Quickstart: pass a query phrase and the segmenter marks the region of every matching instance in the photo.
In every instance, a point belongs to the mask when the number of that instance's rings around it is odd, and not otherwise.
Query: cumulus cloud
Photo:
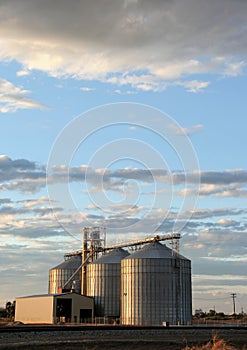
[[[24,71],[35,69],[42,70],[53,76],[60,77],[71,76],[80,79],[95,79],[120,85],[129,85],[136,89],[147,91],[159,91],[176,82],[192,93],[199,92],[206,88],[210,82],[195,78],[199,74],[214,73],[226,76],[235,76],[243,73],[246,65],[246,56],[247,38],[245,25],[247,5],[244,1],[221,0],[216,2],[206,2],[202,0],[174,1],[155,0],[151,2],[144,0],[117,2],[113,0],[105,2],[98,1],[96,6],[94,1],[89,2],[74,0],[73,4],[63,1],[42,2],[42,7],[38,1],[25,0],[20,1],[1,2],[0,9],[4,15],[0,32],[1,58],[5,60],[16,60],[22,63]],[[193,76],[192,80],[187,76]]]
[[[204,229],[199,232],[196,239],[198,242],[202,242],[206,247],[203,257],[212,259],[213,258],[216,260],[223,257],[226,261],[230,257],[234,258],[237,255],[242,255],[242,259],[246,260],[246,246],[247,242],[246,237],[246,231],[244,232],[236,230],[232,230],[226,227],[219,228],[215,227],[208,229]]]
[[[48,285],[48,273],[49,269],[63,261],[63,256],[65,252],[75,250],[76,245],[69,235],[62,235],[53,237],[43,236],[32,236],[29,231],[29,237],[14,236],[15,234],[15,230],[13,230],[12,243],[9,244],[10,234],[7,241],[6,237],[0,238],[0,270],[2,281],[2,285],[0,295],[0,306],[4,306],[7,300],[15,300],[15,297],[33,294],[47,293]],[[43,228],[43,234],[49,232],[48,228]]]
[[[36,109],[34,108],[42,109],[46,107],[44,104],[28,98],[28,96],[30,93],[29,91],[17,86],[6,80],[2,79],[0,79],[0,112],[4,113],[11,112],[15,112],[19,109]]]
[[[12,233],[16,237],[28,238],[41,237],[48,237],[62,235],[62,234],[52,212],[48,198],[40,197],[40,198],[17,201],[10,200],[2,205],[0,203],[0,232],[2,238],[9,237]],[[54,204],[53,212],[57,212],[58,214],[64,210]]]

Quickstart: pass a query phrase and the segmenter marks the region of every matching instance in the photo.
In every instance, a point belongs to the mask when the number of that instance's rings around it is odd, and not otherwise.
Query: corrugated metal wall
[[[121,298],[122,302],[121,311],[121,320],[122,324],[137,325],[162,325],[163,321],[172,324],[186,324],[191,321],[191,283],[190,260],[177,258],[173,256],[162,258],[160,255],[160,249],[159,247],[158,258],[155,258],[153,250],[150,259],[147,254],[142,258],[140,253],[131,255],[127,258],[121,261]],[[134,257],[139,256],[139,258]]]
[[[96,260],[91,264],[87,265],[87,296],[93,296],[95,301],[95,315],[101,317],[120,317],[120,299],[121,277],[120,262],[122,258],[126,257],[128,253],[122,249],[116,249]]]
[[[92,264],[87,266],[87,296],[93,296],[95,301],[95,315],[102,317],[120,317],[120,264]]]
[[[53,268],[49,270],[49,280],[48,293],[51,294],[55,294],[61,292],[61,289],[73,274],[79,267],[81,264],[81,257],[79,256],[75,256],[70,259],[66,260],[60,264]],[[76,274],[66,287],[67,289],[74,288],[76,293],[80,293],[81,289],[81,271],[79,271]]]

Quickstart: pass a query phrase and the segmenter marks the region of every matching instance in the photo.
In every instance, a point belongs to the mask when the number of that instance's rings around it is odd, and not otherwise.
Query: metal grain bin
[[[167,247],[158,242],[153,242],[140,250],[130,255],[121,261],[121,323],[128,325],[152,325],[173,324],[186,324],[191,322],[192,314],[191,291],[191,261],[182,256],[177,254]]]
[[[106,254],[102,256],[87,266],[87,295],[94,297],[95,303],[95,315],[99,317],[113,317],[115,318],[120,317],[120,304],[121,272],[120,263],[122,259],[126,257],[130,253],[120,248],[113,250]]]
[[[71,256],[71,257],[55,267],[49,270],[49,280],[48,293],[53,294],[60,293],[62,289],[73,289],[75,292],[80,293],[81,283],[81,272],[80,270],[75,274],[70,282],[66,286],[66,283],[80,266],[82,260],[80,255]]]

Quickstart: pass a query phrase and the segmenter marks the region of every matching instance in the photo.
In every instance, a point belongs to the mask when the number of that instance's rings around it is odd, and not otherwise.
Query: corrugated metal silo
[[[75,292],[80,293],[81,283],[81,271],[78,271],[69,283],[64,287],[64,286],[69,279],[81,265],[82,260],[80,255],[75,255],[66,260],[60,264],[49,270],[49,279],[48,294],[55,294],[61,292],[61,289],[65,288],[66,289],[74,289]]]
[[[95,303],[95,315],[101,317],[120,317],[120,299],[121,277],[121,267],[120,263],[122,259],[126,257],[129,253],[121,248],[117,248],[112,250],[108,253],[102,256],[87,266],[87,295],[94,297]]]
[[[191,292],[191,261],[182,256],[177,254],[167,247],[158,242],[153,242],[140,250],[130,255],[121,261],[121,320],[122,324],[137,325],[162,325],[163,321],[172,324],[186,324],[191,322],[192,313]]]

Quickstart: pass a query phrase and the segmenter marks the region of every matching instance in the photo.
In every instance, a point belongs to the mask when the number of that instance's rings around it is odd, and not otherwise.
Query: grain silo
[[[156,241],[145,246],[140,250],[130,255],[121,261],[121,320],[122,324],[131,325],[162,325],[164,321],[173,324],[186,324],[191,322],[192,315],[191,288],[191,262],[186,258],[178,254],[166,246]]]
[[[107,317],[120,318],[120,299],[121,277],[121,260],[126,257],[129,253],[121,248],[117,248],[112,250],[91,263],[87,265],[86,271],[87,289],[87,296],[91,296],[94,297],[95,303],[95,315],[101,317]]]
[[[81,255],[72,255],[60,264],[49,270],[49,282],[48,293],[51,294],[61,293],[62,290],[73,290],[78,293],[82,292],[81,291],[81,272],[80,268],[82,259],[81,260]],[[75,273],[78,269],[78,271],[75,275]]]

